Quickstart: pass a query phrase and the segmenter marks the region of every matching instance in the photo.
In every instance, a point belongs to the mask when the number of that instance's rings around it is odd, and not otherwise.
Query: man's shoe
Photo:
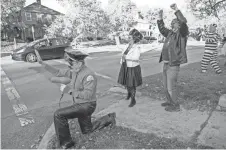
[[[222,72],[223,71],[220,71],[216,72],[216,74],[221,74]]]
[[[202,70],[201,73],[206,73],[207,71],[206,70]]]
[[[165,108],[166,111],[171,112],[176,112],[180,111],[180,105],[176,104],[178,105],[171,105]]]
[[[163,106],[163,107],[172,105],[173,104],[169,102],[165,102],[160,105]]]
[[[62,149],[67,149],[73,147],[75,144],[75,142],[71,141],[69,142],[68,142],[61,146]]]

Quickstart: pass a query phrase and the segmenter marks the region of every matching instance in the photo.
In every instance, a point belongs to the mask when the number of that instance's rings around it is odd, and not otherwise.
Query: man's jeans
[[[92,128],[91,117],[92,114],[95,110],[96,106],[96,102],[86,102],[88,103],[76,104],[75,104],[71,106],[59,109],[54,113],[54,122],[56,134],[59,142],[59,146],[61,146],[67,143],[72,141],[72,140],[69,128],[68,119],[78,118],[78,120],[82,133],[84,134],[92,132]]]
[[[166,95],[167,99],[167,101],[175,104],[178,104],[177,99],[178,94],[177,87],[177,80],[180,68],[180,66],[169,66],[169,64],[168,63],[164,63],[163,70],[163,79],[164,91]]]

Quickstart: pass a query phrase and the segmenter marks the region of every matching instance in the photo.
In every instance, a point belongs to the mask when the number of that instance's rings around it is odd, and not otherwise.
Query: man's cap
[[[81,61],[79,60],[84,60],[88,55],[88,54],[82,51],[77,49],[73,49],[72,47],[67,47],[65,50],[66,54],[68,55],[68,59],[71,59],[72,61],[74,60]]]

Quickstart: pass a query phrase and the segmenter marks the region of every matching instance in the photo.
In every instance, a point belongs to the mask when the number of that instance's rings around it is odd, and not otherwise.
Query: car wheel
[[[37,58],[35,54],[33,53],[28,53],[26,56],[26,61],[32,63],[36,62],[37,60]]]

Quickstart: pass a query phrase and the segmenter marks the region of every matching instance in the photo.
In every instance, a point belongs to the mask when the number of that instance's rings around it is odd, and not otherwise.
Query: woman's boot
[[[128,91],[126,100],[129,100],[131,97],[131,91],[129,87],[127,87],[127,93]]]
[[[135,87],[131,89],[131,101],[129,107],[133,107],[136,103],[135,96],[136,92],[136,88]]]

